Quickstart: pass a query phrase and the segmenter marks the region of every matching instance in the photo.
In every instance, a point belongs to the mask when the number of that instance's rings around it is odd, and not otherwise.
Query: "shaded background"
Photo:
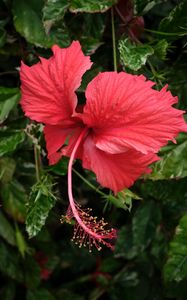
[[[98,186],[94,175],[90,172],[83,170],[79,161],[74,165],[73,188],[77,201],[93,208],[96,215],[105,217],[118,230],[118,238],[114,253],[105,248],[100,252],[93,250],[90,254],[87,249],[79,248],[71,242],[73,224],[60,224],[60,217],[65,214],[68,205],[66,172],[68,160],[64,157],[57,166],[49,167],[47,159],[42,125],[31,122],[25,118],[18,103],[20,98],[19,83],[19,68],[21,59],[29,65],[36,63],[40,56],[48,58],[51,54],[50,48],[54,43],[66,48],[73,40],[80,40],[86,55],[90,55],[94,65],[84,76],[81,86],[77,92],[80,102],[85,103],[84,91],[89,81],[100,71],[113,71],[113,48],[112,23],[115,28],[115,33],[118,71],[123,70],[132,74],[143,74],[157,83],[158,90],[168,82],[173,95],[179,95],[178,109],[187,109],[186,55],[187,33],[187,1],[103,0],[26,0],[0,0],[0,205],[0,300],[85,300],[109,299],[144,300],[187,299],[187,134],[180,134],[177,140],[179,144],[170,144],[162,149],[160,153],[162,159],[152,166],[153,172],[135,183],[131,190],[125,190],[114,196],[109,191]],[[36,175],[36,166],[40,169],[40,179]]]

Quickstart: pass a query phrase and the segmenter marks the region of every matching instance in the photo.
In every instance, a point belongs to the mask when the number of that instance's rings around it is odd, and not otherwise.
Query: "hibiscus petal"
[[[74,124],[74,126],[64,128],[64,126],[54,125],[46,125],[44,129],[44,131],[46,142],[46,146],[48,154],[49,163],[50,165],[55,164],[59,161],[62,156],[70,156],[73,148],[82,129],[81,124],[79,127],[79,124]],[[76,154],[76,158],[82,158],[82,149],[81,146]],[[66,141],[67,145],[63,146]]]
[[[168,92],[166,87],[159,91],[152,89],[154,83],[146,80],[144,76],[137,76],[125,73],[108,72],[101,73],[93,79],[87,88],[86,93],[87,102],[85,106],[82,118],[84,123],[93,128],[95,136],[94,140],[98,148],[109,153],[122,153],[128,148],[135,149],[145,154],[149,152],[156,152],[170,140],[174,140],[174,137],[181,131],[187,131],[187,126],[184,121],[182,116],[184,112],[173,108],[171,105],[177,102],[177,98],[172,96],[170,92]]]
[[[145,155],[135,150],[127,150],[126,152],[118,154],[110,154],[105,152],[101,150],[96,147],[93,140],[91,136],[88,136],[84,144],[83,161],[83,167],[93,171],[96,174],[97,180],[102,186],[112,189],[115,193],[127,187],[131,186],[138,177],[144,173],[150,173],[150,170],[147,166],[153,162],[157,161],[159,158],[153,153]]]
[[[59,124],[65,120],[69,120],[71,116],[74,112],[77,104],[77,99],[75,91],[80,85],[82,76],[86,70],[90,68],[92,64],[89,57],[84,55],[81,49],[81,47],[78,41],[74,41],[68,48],[62,49],[55,45],[52,48],[53,52],[53,56],[48,59],[40,58],[40,62],[30,67],[22,63],[20,72],[22,97],[21,101],[21,105],[25,113],[25,115],[34,120],[52,125]]]

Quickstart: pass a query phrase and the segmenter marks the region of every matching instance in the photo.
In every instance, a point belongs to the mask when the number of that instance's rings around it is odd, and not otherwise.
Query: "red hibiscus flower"
[[[175,141],[174,137],[181,131],[187,131],[187,126],[183,119],[183,112],[172,107],[177,101],[165,87],[160,91],[152,89],[154,83],[146,80],[144,76],[138,76],[125,73],[109,72],[99,73],[89,84],[86,90],[86,102],[81,113],[78,106],[77,97],[75,92],[80,85],[82,76],[91,66],[90,58],[82,53],[79,42],[75,41],[67,49],[61,49],[56,45],[52,47],[53,55],[50,59],[40,58],[40,62],[30,67],[22,63],[20,72],[22,96],[21,104],[26,116],[31,119],[45,124],[44,130],[48,154],[49,163],[54,164],[64,155],[70,157],[68,172],[68,192],[70,204],[66,217],[68,219],[75,218],[76,222],[74,233],[74,239],[81,245],[94,245],[100,250],[100,243],[112,248],[110,240],[116,237],[116,230],[107,228],[103,219],[99,221],[89,215],[89,210],[84,210],[74,201],[72,193],[72,165],[75,158],[81,159],[84,168],[91,170],[96,174],[98,182],[103,186],[112,189],[115,193],[132,185],[141,174],[150,172],[148,165],[159,159],[156,154],[162,146],[166,145],[169,140]]]

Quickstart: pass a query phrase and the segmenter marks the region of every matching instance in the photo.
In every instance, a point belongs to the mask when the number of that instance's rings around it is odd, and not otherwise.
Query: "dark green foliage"
[[[179,224],[176,228],[174,239],[171,241],[169,249],[169,256],[167,262],[164,267],[164,276],[166,281],[174,281],[179,282],[185,279],[187,279],[187,214],[185,214],[181,219]]]
[[[1,111],[0,118],[0,123],[2,123],[8,116],[11,110],[15,107],[18,102],[20,98],[20,92],[18,88],[8,88],[0,87],[0,113]]]
[[[101,1],[93,0],[71,0],[70,3],[70,10],[73,12],[86,12],[91,13],[100,12],[104,12],[110,8],[113,5],[117,3],[117,0],[99,0]]]
[[[21,131],[16,131],[18,130],[12,131],[10,131],[5,128],[5,129],[0,130],[0,139],[1,137],[0,144],[0,156],[2,156],[9,153],[14,151],[17,147],[18,145],[24,141],[24,133]]]
[[[149,177],[154,180],[162,179],[177,178],[182,178],[187,176],[187,141],[185,141],[181,144],[176,146],[163,156],[160,161],[156,163],[153,167],[153,171],[150,175]]]
[[[180,1],[178,5],[170,12],[169,16],[166,16],[161,22],[159,28],[160,31],[172,33],[183,32],[184,30],[184,35],[187,28],[187,17],[185,13],[183,12],[187,10],[187,2],[184,0],[185,1]],[[170,37],[171,39],[171,36]]]
[[[26,300],[38,300],[42,299],[51,300],[55,300],[55,299],[49,291],[45,289],[38,289],[40,290],[36,289],[38,290],[33,290],[29,291],[31,290],[28,291]]]
[[[165,1],[159,0],[135,0],[134,3],[134,10],[135,14],[140,15],[144,14],[154,7],[155,5]]]
[[[7,242],[8,243],[14,246],[16,245],[16,241],[15,234],[14,230],[11,225],[7,219],[3,214],[4,213],[0,212],[0,236],[2,236]]]
[[[186,300],[187,288],[187,135],[183,133],[177,137],[177,144],[170,143],[159,152],[161,160],[152,165],[152,173],[141,177],[130,190],[126,189],[116,195],[98,185],[92,173],[82,169],[81,162],[77,161],[74,166],[73,179],[73,190],[77,201],[92,207],[95,215],[102,216],[119,231],[114,253],[104,248],[99,253],[95,250],[90,254],[86,248],[79,248],[71,242],[74,224],[60,224],[60,219],[66,212],[68,206],[67,187],[67,176],[68,158],[64,158],[56,165],[49,167],[43,133],[43,126],[26,119],[20,107],[19,70],[21,59],[29,66],[37,62],[39,55],[49,59],[51,52],[50,47],[55,44],[65,48],[74,40],[79,40],[85,53],[90,55],[94,65],[83,77],[81,86],[77,92],[80,102],[85,103],[84,92],[88,84],[99,72],[113,70],[113,49],[111,23],[111,8],[113,8],[117,56],[117,65],[118,71],[124,70],[132,74],[143,74],[157,83],[155,89],[161,89],[167,82],[173,94],[179,97],[178,108],[187,110],[187,83],[186,79],[187,57],[186,53],[187,39],[187,1],[167,0],[161,1],[134,0],[134,7],[131,1],[103,0],[27,0],[0,0],[0,225],[0,299],[5,300],[122,300]],[[143,17],[145,25],[139,23],[137,15]]]

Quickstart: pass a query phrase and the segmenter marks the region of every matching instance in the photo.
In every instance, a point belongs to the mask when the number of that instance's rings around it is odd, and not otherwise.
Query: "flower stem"
[[[147,60],[147,62],[150,68],[153,75],[155,81],[161,86],[163,86],[161,81],[159,80],[161,79],[158,79],[157,73],[155,69],[150,61],[151,60]]]
[[[114,71],[118,72],[117,71],[117,62],[116,47],[116,42],[115,33],[114,18],[114,11],[112,7],[111,9],[111,17],[112,31],[112,35],[113,51],[113,57]]]
[[[87,233],[92,235],[92,231],[88,228],[86,226],[82,221],[80,217],[77,209],[75,204],[72,192],[72,167],[75,155],[80,144],[85,135],[88,130],[87,128],[84,128],[77,140],[70,157],[68,168],[68,195],[71,208],[72,212],[74,217],[78,223]]]
[[[89,129],[85,127],[80,134],[76,142],[70,157],[68,168],[68,194],[70,206],[69,207],[66,215],[66,219],[70,220],[73,216],[77,222],[74,229],[74,233],[73,240],[77,242],[81,248],[82,245],[86,246],[88,243],[90,252],[93,245],[99,250],[101,250],[101,243],[112,249],[114,249],[113,245],[108,241],[116,239],[117,235],[116,230],[112,228],[113,229],[108,229],[105,227],[109,224],[105,222],[103,218],[101,220],[97,220],[97,217],[92,217],[89,213],[92,209],[87,209],[85,210],[81,209],[80,205],[76,203],[73,197],[72,190],[72,168],[75,155],[80,144],[87,134]]]
[[[40,181],[40,177],[41,163],[40,154],[39,150],[35,144],[34,147],[34,154],[35,162],[36,178],[38,183]]]

